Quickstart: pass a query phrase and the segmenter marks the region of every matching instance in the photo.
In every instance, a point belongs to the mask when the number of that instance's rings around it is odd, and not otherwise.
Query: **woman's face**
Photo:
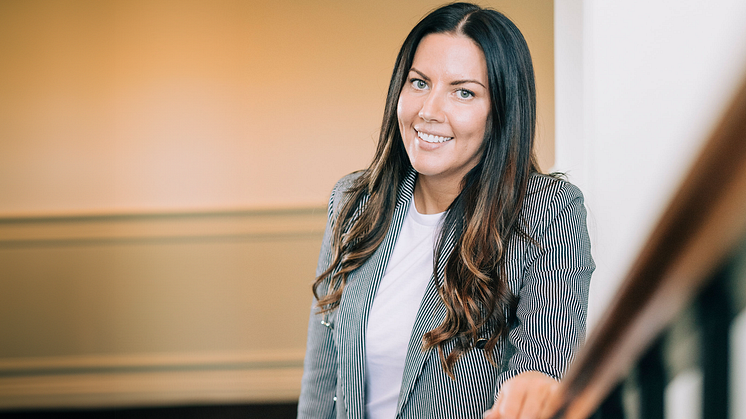
[[[408,156],[415,170],[429,181],[445,182],[444,185],[459,185],[464,176],[479,162],[490,106],[486,62],[481,49],[470,39],[462,35],[440,34],[430,34],[422,39],[416,51],[412,65],[401,92],[397,109],[399,127]]]

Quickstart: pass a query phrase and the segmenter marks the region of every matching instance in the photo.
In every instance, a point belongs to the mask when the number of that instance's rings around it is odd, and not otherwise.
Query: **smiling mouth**
[[[442,143],[450,140],[454,138],[452,137],[445,137],[428,134],[421,132],[417,131],[417,134],[419,138],[426,142],[431,143]]]

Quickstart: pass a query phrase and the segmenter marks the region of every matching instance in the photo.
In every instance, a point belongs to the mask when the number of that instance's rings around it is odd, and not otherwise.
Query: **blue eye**
[[[468,99],[474,96],[474,93],[468,90],[463,89],[459,89],[457,93],[458,97],[462,99]]]
[[[427,88],[427,83],[424,81],[420,79],[413,79],[411,82],[413,87],[419,90],[421,90]]]

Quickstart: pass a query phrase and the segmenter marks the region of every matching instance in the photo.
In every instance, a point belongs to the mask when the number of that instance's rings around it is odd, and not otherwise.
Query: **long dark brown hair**
[[[391,222],[401,182],[413,169],[404,148],[398,126],[397,105],[418,45],[425,36],[435,33],[451,33],[469,37],[481,48],[486,60],[491,106],[479,163],[463,178],[461,192],[448,208],[434,253],[435,267],[447,256],[443,275],[435,269],[440,296],[448,311],[444,323],[424,335],[423,349],[437,347],[445,371],[453,377],[453,366],[460,356],[472,347],[478,336],[489,336],[484,350],[491,362],[495,362],[492,354],[499,340],[507,335],[512,310],[516,299],[509,290],[504,269],[505,249],[509,240],[516,234],[530,241],[521,228],[520,212],[530,174],[538,171],[533,152],[535,130],[536,106],[533,66],[527,44],[517,27],[502,13],[467,3],[453,3],[431,12],[414,27],[400,49],[390,82],[377,150],[373,161],[348,190],[332,228],[332,263],[317,278],[312,288],[322,314],[337,309],[348,275],[363,264],[381,244]],[[456,237],[452,252],[445,256],[447,237]],[[445,347],[453,342],[452,350],[447,354]]]

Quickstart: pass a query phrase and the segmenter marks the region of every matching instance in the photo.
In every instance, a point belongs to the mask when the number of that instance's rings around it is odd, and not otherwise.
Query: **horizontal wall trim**
[[[111,243],[166,240],[255,239],[286,239],[323,234],[327,214],[325,208],[319,208],[210,212],[100,215],[89,216],[29,217],[0,217],[0,247],[39,245],[55,245],[97,243]]]
[[[304,349],[275,349],[270,351],[241,351],[219,352],[179,353],[125,354],[105,355],[84,355],[0,358],[0,376],[16,375],[43,374],[59,372],[102,370],[145,369],[166,369],[181,368],[186,369],[238,367],[245,368],[284,367],[295,367],[302,366],[304,357]]]
[[[187,404],[290,402],[298,399],[303,368],[269,368],[257,370],[230,370],[131,372],[77,374],[21,377],[0,377],[0,409],[49,408],[70,408],[180,405]]]
[[[303,350],[273,350],[275,351],[246,352],[107,355],[11,358],[0,359],[0,409],[40,407],[81,407],[178,404],[268,402],[298,400],[302,374]]]
[[[156,211],[150,212],[133,210],[113,213],[86,213],[54,214],[0,214],[0,224],[23,223],[30,222],[34,223],[43,222],[52,222],[102,220],[143,219],[171,218],[180,217],[205,217],[228,216],[304,214],[326,210],[326,206],[290,207],[271,207],[255,209],[237,209],[190,211]]]

